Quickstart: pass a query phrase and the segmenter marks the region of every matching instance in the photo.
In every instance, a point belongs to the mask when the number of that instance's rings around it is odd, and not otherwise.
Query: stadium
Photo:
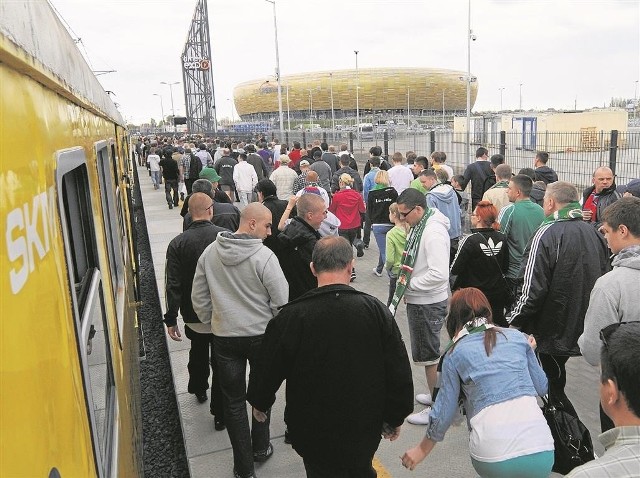
[[[281,78],[282,92],[282,106],[285,119],[330,119],[333,111],[336,118],[355,118],[357,106],[361,116],[379,115],[389,117],[407,114],[407,106],[411,116],[427,116],[444,113],[453,114],[466,111],[466,72],[446,69],[412,68],[374,68],[316,72],[285,76]],[[248,81],[237,85],[234,90],[234,102],[236,110],[243,121],[255,121],[276,120],[278,116],[278,97],[276,80],[272,78]],[[476,78],[471,76],[471,108],[475,101],[478,89]],[[360,93],[356,99],[356,87]]]

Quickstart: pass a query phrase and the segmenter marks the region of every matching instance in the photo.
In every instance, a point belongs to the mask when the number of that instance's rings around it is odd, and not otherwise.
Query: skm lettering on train
[[[12,292],[16,294],[25,286],[30,275],[51,249],[51,241],[57,234],[54,215],[55,209],[55,194],[53,186],[48,192],[43,192],[35,195],[30,203],[26,202],[21,206],[10,211],[6,218],[6,239],[8,259],[10,264],[9,273],[9,280]]]

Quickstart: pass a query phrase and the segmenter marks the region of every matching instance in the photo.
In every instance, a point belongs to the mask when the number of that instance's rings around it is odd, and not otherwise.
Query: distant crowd
[[[185,333],[191,342],[188,391],[204,404],[212,375],[211,411],[217,431],[227,428],[234,453],[234,477],[256,477],[254,463],[267,460],[274,453],[269,434],[270,410],[282,381],[287,380],[286,439],[302,457],[308,477],[376,477],[371,462],[381,437],[396,440],[403,422],[425,426],[425,439],[401,457],[403,466],[413,470],[433,449],[463,409],[470,432],[469,445],[474,470],[482,477],[544,477],[554,470],[576,477],[631,477],[640,475],[640,219],[640,178],[618,187],[614,173],[606,166],[595,168],[592,186],[582,191],[557,177],[547,152],[536,152],[531,167],[514,172],[505,157],[478,147],[475,161],[456,174],[443,151],[424,156],[411,151],[384,158],[380,146],[373,146],[360,165],[345,143],[335,147],[324,142],[283,144],[260,137],[250,143],[189,137],[140,139],[134,149],[140,165],[148,168],[155,190],[164,182],[165,199],[170,210],[182,203],[183,232],[168,245],[166,266],[167,330],[172,340],[183,340],[177,318],[182,316]],[[606,455],[582,465],[561,466],[559,440],[539,406],[538,398],[580,420],[566,392],[566,361],[580,355],[601,369],[601,424]],[[348,285],[357,279],[353,254],[361,258],[370,246],[372,232],[377,248],[377,264],[369,274],[390,280],[387,297],[375,298]],[[424,367],[427,388],[416,394],[406,349],[394,317],[402,303],[406,308],[413,365]],[[443,347],[439,338],[443,325],[451,341]],[[253,406],[252,427],[246,412],[246,400]],[[244,372],[250,363],[248,390]],[[425,407],[414,412],[415,402]]]

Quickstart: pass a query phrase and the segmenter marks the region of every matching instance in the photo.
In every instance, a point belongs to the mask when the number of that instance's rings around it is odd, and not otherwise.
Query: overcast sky
[[[471,0],[471,27],[477,38],[471,49],[471,71],[478,79],[479,91],[474,110],[500,109],[500,88],[503,88],[503,108],[518,108],[520,83],[522,83],[522,108],[573,108],[576,100],[578,109],[607,105],[611,97],[632,98],[640,93],[637,82],[640,77],[640,0]],[[467,0],[276,0],[281,75],[315,71],[355,68],[355,50],[359,50],[358,67],[416,67],[467,70]],[[50,0],[81,41],[80,48],[86,52],[93,70],[118,70],[98,77],[106,90],[112,90],[126,120],[138,123],[160,118],[160,99],[152,93],[162,94],[165,115],[172,114],[169,87],[159,83],[182,81],[180,58],[197,0]],[[275,48],[272,5],[264,0],[208,0],[215,96],[219,120],[230,116],[234,86],[245,81],[271,77],[275,69]],[[185,115],[184,97],[181,84],[173,87],[175,115]]]

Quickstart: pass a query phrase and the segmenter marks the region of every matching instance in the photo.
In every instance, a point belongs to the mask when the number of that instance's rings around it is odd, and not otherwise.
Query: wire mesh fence
[[[349,150],[366,157],[370,148],[375,145],[382,146],[385,155],[391,155],[397,151],[405,155],[409,150],[428,157],[433,151],[441,151],[447,154],[447,162],[454,170],[455,174],[462,174],[467,165],[474,160],[476,148],[483,146],[489,150],[489,156],[499,153],[505,155],[505,162],[510,165],[515,174],[522,168],[533,168],[537,150],[550,153],[548,165],[557,172],[559,179],[570,182],[580,188],[589,187],[594,170],[601,166],[609,166],[616,173],[616,184],[627,184],[631,179],[640,178],[640,130],[619,131],[597,131],[587,128],[577,132],[545,132],[536,134],[513,131],[497,131],[480,139],[472,137],[467,149],[466,133],[455,133],[450,130],[378,130],[362,132],[359,138],[355,131],[335,131],[319,129],[310,131],[293,131],[285,132],[282,139],[290,146],[296,141],[305,146],[317,140],[323,141],[336,146],[346,144]],[[276,131],[269,134],[273,138],[279,137]]]

